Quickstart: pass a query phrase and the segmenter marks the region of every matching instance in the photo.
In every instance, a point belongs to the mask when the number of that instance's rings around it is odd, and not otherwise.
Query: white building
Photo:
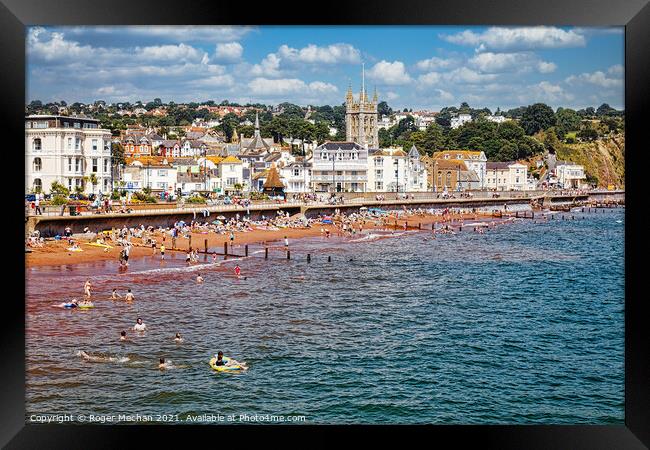
[[[584,166],[576,164],[572,162],[562,161],[558,161],[554,170],[554,174],[557,179],[558,185],[563,189],[575,189],[580,188],[585,184],[586,176],[584,170]]]
[[[472,118],[470,114],[460,114],[456,117],[451,118],[451,129],[455,129],[463,125],[464,124],[472,121]]]
[[[177,177],[177,169],[170,165],[166,158],[152,157],[145,157],[141,158],[128,158],[126,166],[122,175],[122,181],[126,190],[133,192],[140,191],[145,188],[149,188],[154,193],[159,193],[166,192],[170,194],[176,191]]]
[[[446,151],[435,152],[432,156],[433,159],[459,160],[464,162],[468,170],[475,172],[478,178],[480,188],[482,189],[486,187],[486,167],[487,159],[483,151],[457,150],[444,150]]]
[[[303,193],[311,191],[311,183],[312,165],[310,160],[303,163],[303,157],[296,157],[294,161],[282,166],[279,171],[280,178],[285,186],[285,193]]]
[[[315,149],[313,153],[313,165],[311,182],[313,191],[324,192],[363,192],[367,191],[368,149],[354,142],[326,142]]]
[[[489,121],[494,122],[498,124],[502,123],[509,119],[503,116],[499,115],[488,115],[484,117],[486,118],[485,119]]]
[[[25,192],[49,192],[53,182],[57,181],[72,191],[77,187],[83,187],[84,193],[106,193],[112,191],[111,134],[109,130],[99,128],[99,120],[55,115],[32,115],[25,118],[25,165],[26,169],[25,184]],[[91,180],[97,181],[95,185]]]
[[[427,172],[425,166],[420,160],[420,155],[416,148],[413,146],[407,155],[401,148],[373,149],[369,150],[368,159],[368,191],[379,192],[418,192],[427,190]]]
[[[491,190],[500,191],[523,191],[529,189],[527,166],[516,162],[487,162],[486,166],[487,170],[486,183],[486,187]]]
[[[217,193],[225,194],[226,193],[248,189],[248,180],[245,180],[243,174],[243,162],[239,159],[233,156],[222,157],[218,156],[208,156],[205,158],[198,158],[197,163],[199,170],[207,173],[207,179],[205,180],[203,190],[207,185],[207,189]]]

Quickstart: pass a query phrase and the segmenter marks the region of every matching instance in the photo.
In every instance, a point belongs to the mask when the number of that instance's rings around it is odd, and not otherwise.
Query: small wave
[[[130,358],[126,357],[111,356],[97,355],[88,354],[87,352],[79,350],[74,355],[81,357],[86,360],[96,362],[111,362],[124,363],[130,361]]]

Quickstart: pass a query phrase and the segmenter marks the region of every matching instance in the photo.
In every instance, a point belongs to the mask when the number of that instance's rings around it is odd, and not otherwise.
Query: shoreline
[[[76,239],[83,251],[77,252],[68,251],[69,244],[66,240],[54,241],[46,241],[45,246],[41,248],[31,248],[31,252],[25,254],[25,268],[71,265],[102,261],[117,260],[122,247],[116,245],[109,249],[104,249],[87,245],[91,241]],[[269,230],[257,229],[247,232],[235,232],[233,256],[243,252],[243,248],[236,247],[249,244],[269,244],[282,240],[286,236],[289,241],[293,240],[321,236],[321,229],[329,230],[332,236],[343,236],[343,231],[335,224],[314,224],[309,228],[284,228],[277,230]],[[424,214],[411,214],[404,217],[398,218],[393,215],[387,216],[389,224],[383,225],[379,223],[381,219],[367,219],[363,225],[363,230],[393,228],[396,221],[400,230],[409,221],[408,230],[419,230],[417,223],[423,226],[422,231],[426,231],[424,226],[436,223],[444,223],[448,221],[497,219],[490,214],[478,213],[462,213],[450,214],[444,218],[440,215]],[[208,243],[208,252],[223,252],[224,243],[230,241],[229,234],[219,234],[212,232],[204,233],[192,232],[192,247],[203,253],[206,238]],[[143,245],[140,238],[132,238],[133,246],[131,250],[131,259],[152,255],[152,247]],[[180,237],[176,241],[176,247],[172,249],[166,245],[166,253],[177,252],[186,252],[189,246],[189,239]],[[160,244],[162,240],[162,234],[157,231],[153,234],[157,240],[156,251],[156,256],[160,257]],[[170,238],[166,237],[165,244],[171,244]]]

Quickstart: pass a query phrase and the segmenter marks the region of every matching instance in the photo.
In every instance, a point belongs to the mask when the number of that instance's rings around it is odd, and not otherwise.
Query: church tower
[[[355,142],[367,148],[379,148],[378,135],[378,98],[376,88],[372,101],[369,100],[367,94],[365,86],[365,66],[362,64],[362,84],[358,102],[354,98],[350,84],[346,96],[346,141]]]

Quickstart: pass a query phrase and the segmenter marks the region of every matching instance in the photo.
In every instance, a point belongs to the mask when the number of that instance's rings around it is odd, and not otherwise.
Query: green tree
[[[125,163],[124,149],[120,142],[111,142],[111,156],[113,165],[124,165]]]
[[[53,181],[51,184],[50,190],[50,194],[55,195],[62,195],[67,197],[69,194],[69,189],[62,184],[57,181]]]
[[[541,103],[537,103],[527,107],[522,116],[521,120],[521,124],[527,135],[532,135],[542,130],[545,130],[554,125],[555,125],[555,115],[552,109],[548,105]]]
[[[558,138],[564,139],[567,133],[578,130],[580,126],[580,118],[578,114],[572,109],[566,108],[558,108],[556,115],[556,129]]]
[[[444,149],[446,141],[444,134],[444,130],[442,126],[434,122],[429,125],[424,132],[422,141],[418,147],[421,150],[428,154]]]
[[[378,110],[378,114],[381,116],[389,116],[393,114],[393,111],[387,103],[386,101],[380,101],[377,106]]]

